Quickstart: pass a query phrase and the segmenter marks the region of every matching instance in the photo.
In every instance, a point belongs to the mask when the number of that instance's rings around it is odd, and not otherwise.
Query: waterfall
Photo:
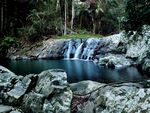
[[[94,50],[90,50],[87,56],[87,59],[85,60],[89,60],[90,57],[93,51]]]
[[[72,41],[69,41],[68,46],[67,56],[66,54],[68,60],[70,57],[70,55],[72,47]]]
[[[65,51],[66,57],[66,59],[69,59],[73,57],[74,59],[80,59],[89,60],[93,57],[93,53],[98,44],[99,40],[100,41],[99,39],[91,38],[90,39],[79,41],[81,40],[70,40],[68,41],[66,47],[67,45],[66,49],[66,53]],[[74,54],[74,57],[73,56]]]
[[[92,39],[88,39],[86,43],[88,43],[86,45],[86,49],[85,47],[81,57],[83,59],[90,60],[88,59],[92,56],[91,55],[96,47],[99,41],[98,39],[94,39],[90,38]]]
[[[77,49],[74,56],[75,59],[79,58],[79,56],[81,52],[83,44],[82,42],[79,47]]]

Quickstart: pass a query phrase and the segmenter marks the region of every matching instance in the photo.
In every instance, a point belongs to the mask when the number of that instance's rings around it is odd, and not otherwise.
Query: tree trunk
[[[57,0],[56,5],[56,11],[58,11],[60,6],[60,0]]]
[[[3,1],[1,1],[1,5],[0,8],[1,10],[0,15],[1,13],[0,18],[0,23],[1,21],[0,28],[0,34],[2,35],[3,34],[3,30],[4,18],[4,8]]]
[[[93,34],[95,34],[96,30],[96,23],[93,17],[92,17],[93,29]]]
[[[72,1],[72,14],[71,25],[71,29],[73,29],[74,22],[75,14],[75,7],[74,9],[75,5],[75,1],[73,0]]]
[[[7,23],[7,0],[4,0],[4,28],[2,29],[6,30],[6,29],[7,25],[6,27]],[[6,31],[5,30],[5,32],[6,32]]]
[[[83,18],[83,14],[81,12],[80,21],[80,30],[82,28],[82,24]]]
[[[67,31],[67,0],[65,0],[65,22],[64,35],[68,34],[66,33]]]
[[[0,3],[0,36],[2,36],[6,33],[3,32],[7,32],[4,30],[6,30],[7,20],[7,0],[1,0]]]

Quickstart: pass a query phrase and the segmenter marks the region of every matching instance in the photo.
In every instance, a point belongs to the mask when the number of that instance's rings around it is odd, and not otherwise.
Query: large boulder
[[[61,70],[55,69],[57,70],[52,70],[44,71],[38,75],[39,77],[35,88],[35,92],[42,94],[46,97],[47,97],[51,94],[55,92],[59,92],[58,93],[63,91],[64,90],[68,87],[67,78],[67,77],[66,73],[62,70]]]
[[[17,109],[14,108],[20,108],[19,112],[29,113],[62,113],[67,112],[65,113],[70,113],[70,109],[72,97],[72,92],[67,81],[67,77],[66,73],[62,70],[57,69],[44,71],[39,74],[33,75],[35,74],[31,74],[24,77],[15,75],[14,73],[5,68],[1,66],[0,67],[0,105],[1,103],[0,107],[0,112],[5,113],[5,111],[8,112],[18,112]]]
[[[72,92],[69,87],[69,85],[67,82],[67,77],[66,73],[62,70],[55,69],[57,70],[50,70],[44,71],[38,75],[38,79],[35,87],[33,91],[25,95],[23,99],[22,110],[27,113],[29,112],[36,113],[62,113],[67,112],[65,113],[70,113],[70,108],[72,97]]]
[[[17,100],[18,102],[20,98],[24,96],[24,95],[27,91],[28,90],[31,83],[31,79],[27,77],[24,77],[23,79],[19,81],[14,85],[13,89],[12,89],[8,92],[7,93],[8,99],[10,104],[11,103],[15,103],[13,104],[17,103]]]
[[[90,80],[88,81],[83,81],[76,83],[74,83],[70,84],[71,90],[75,93],[86,94],[96,89],[105,85],[105,84],[100,83],[91,81]]]
[[[10,84],[8,83],[12,83],[11,82],[16,76],[14,73],[2,66],[0,66],[0,75],[1,73],[0,80],[0,86]]]
[[[45,42],[44,40],[42,45],[44,46],[37,48],[33,49],[33,50],[28,52],[28,54],[33,54],[34,56],[34,54],[39,58],[44,58],[48,59],[46,58],[51,59],[59,59],[64,57],[63,50],[64,45],[65,47],[65,40],[61,39],[55,39],[57,40],[50,39],[46,41]]]
[[[138,83],[133,83],[115,84],[103,84],[92,82],[94,83],[90,82],[87,81],[86,84],[81,82],[79,84],[84,84],[85,90],[87,90],[90,88],[87,88],[91,85],[91,89],[93,86],[93,90],[89,90],[89,92],[85,94],[86,93],[82,93],[82,91],[82,89],[77,89],[76,87],[78,84],[77,82],[76,84],[71,86],[72,89],[76,89],[74,93],[74,97],[77,97],[77,95],[79,99],[83,98],[87,98],[81,103],[78,103],[76,106],[76,112],[85,113],[134,113],[138,112],[143,113],[149,113],[150,111],[150,103],[149,105],[150,97],[150,88],[148,85],[149,83],[150,85],[149,81]],[[146,85],[149,87],[143,88],[145,87],[144,84],[148,84]],[[96,90],[95,87],[96,86],[90,84],[93,84],[97,85],[97,86]],[[77,92],[81,92],[81,93],[75,93]]]
[[[127,50],[126,57],[134,59],[138,59],[140,62],[143,58],[147,57],[147,53],[149,52],[150,45],[149,47],[150,41],[149,36],[150,38],[150,32],[148,35],[147,33],[142,35],[140,35],[136,32],[134,32],[133,35],[130,36],[128,40],[132,40],[127,44]]]
[[[70,113],[71,111],[71,107],[70,109],[72,98],[72,93],[71,89],[70,91],[68,90],[66,90],[61,93],[54,95],[53,98],[46,99],[44,102],[44,104],[43,109],[44,113]]]
[[[131,66],[134,62],[130,59],[125,58],[123,55],[114,55],[110,54],[110,55],[99,59],[99,65],[103,65],[108,67],[111,68],[119,68]]]
[[[142,27],[142,31],[139,33],[140,32],[135,32],[131,33],[131,35],[127,37],[129,39],[125,39],[129,41],[126,44],[127,49],[126,56],[127,57],[131,59],[134,59],[140,66],[141,68],[142,66],[142,71],[147,72],[145,73],[149,75],[150,73],[149,69],[150,65],[148,58],[149,59],[150,59],[149,55],[150,57],[150,26],[145,25]]]
[[[10,112],[13,108],[14,107],[10,106],[0,105],[0,113],[6,113]]]
[[[15,79],[17,76],[15,74],[4,67],[2,66],[0,66],[0,102],[4,97],[4,95],[3,95],[5,91],[7,91],[11,90],[12,87],[13,89],[13,84],[12,83]]]
[[[143,60],[140,65],[142,69],[143,72],[148,75],[150,74],[150,59],[147,58],[143,59]]]
[[[41,42],[36,43],[31,45],[30,44],[26,44],[22,43],[21,48],[13,48],[9,49],[7,56],[9,58],[14,60],[14,59],[18,60],[25,59],[41,59],[39,58],[48,59],[59,59],[64,57],[63,51],[62,49],[64,48],[65,44],[65,40],[63,39],[47,39],[49,40],[44,40]]]

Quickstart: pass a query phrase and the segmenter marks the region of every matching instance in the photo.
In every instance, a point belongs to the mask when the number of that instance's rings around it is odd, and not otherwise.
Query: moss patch
[[[57,36],[58,39],[71,39],[69,38],[74,39],[80,39],[93,38],[102,38],[103,36],[99,34],[68,34],[70,35]]]

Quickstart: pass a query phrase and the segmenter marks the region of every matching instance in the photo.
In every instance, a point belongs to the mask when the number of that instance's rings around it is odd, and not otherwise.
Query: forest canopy
[[[143,26],[142,25],[146,24],[150,24],[150,0],[127,0],[125,5],[126,7],[125,6],[126,16],[126,22],[124,24],[125,30],[129,31],[130,30],[141,30],[139,29]]]
[[[0,35],[1,39],[8,36],[11,37],[27,37],[32,40],[35,40],[40,38],[43,36],[60,35],[64,35],[68,34],[77,33],[81,31],[86,31],[94,34],[109,35],[117,33],[125,29],[126,31],[133,30],[139,30],[143,24],[150,24],[149,18],[150,18],[150,0],[0,0],[0,8],[1,6],[0,15]]]

